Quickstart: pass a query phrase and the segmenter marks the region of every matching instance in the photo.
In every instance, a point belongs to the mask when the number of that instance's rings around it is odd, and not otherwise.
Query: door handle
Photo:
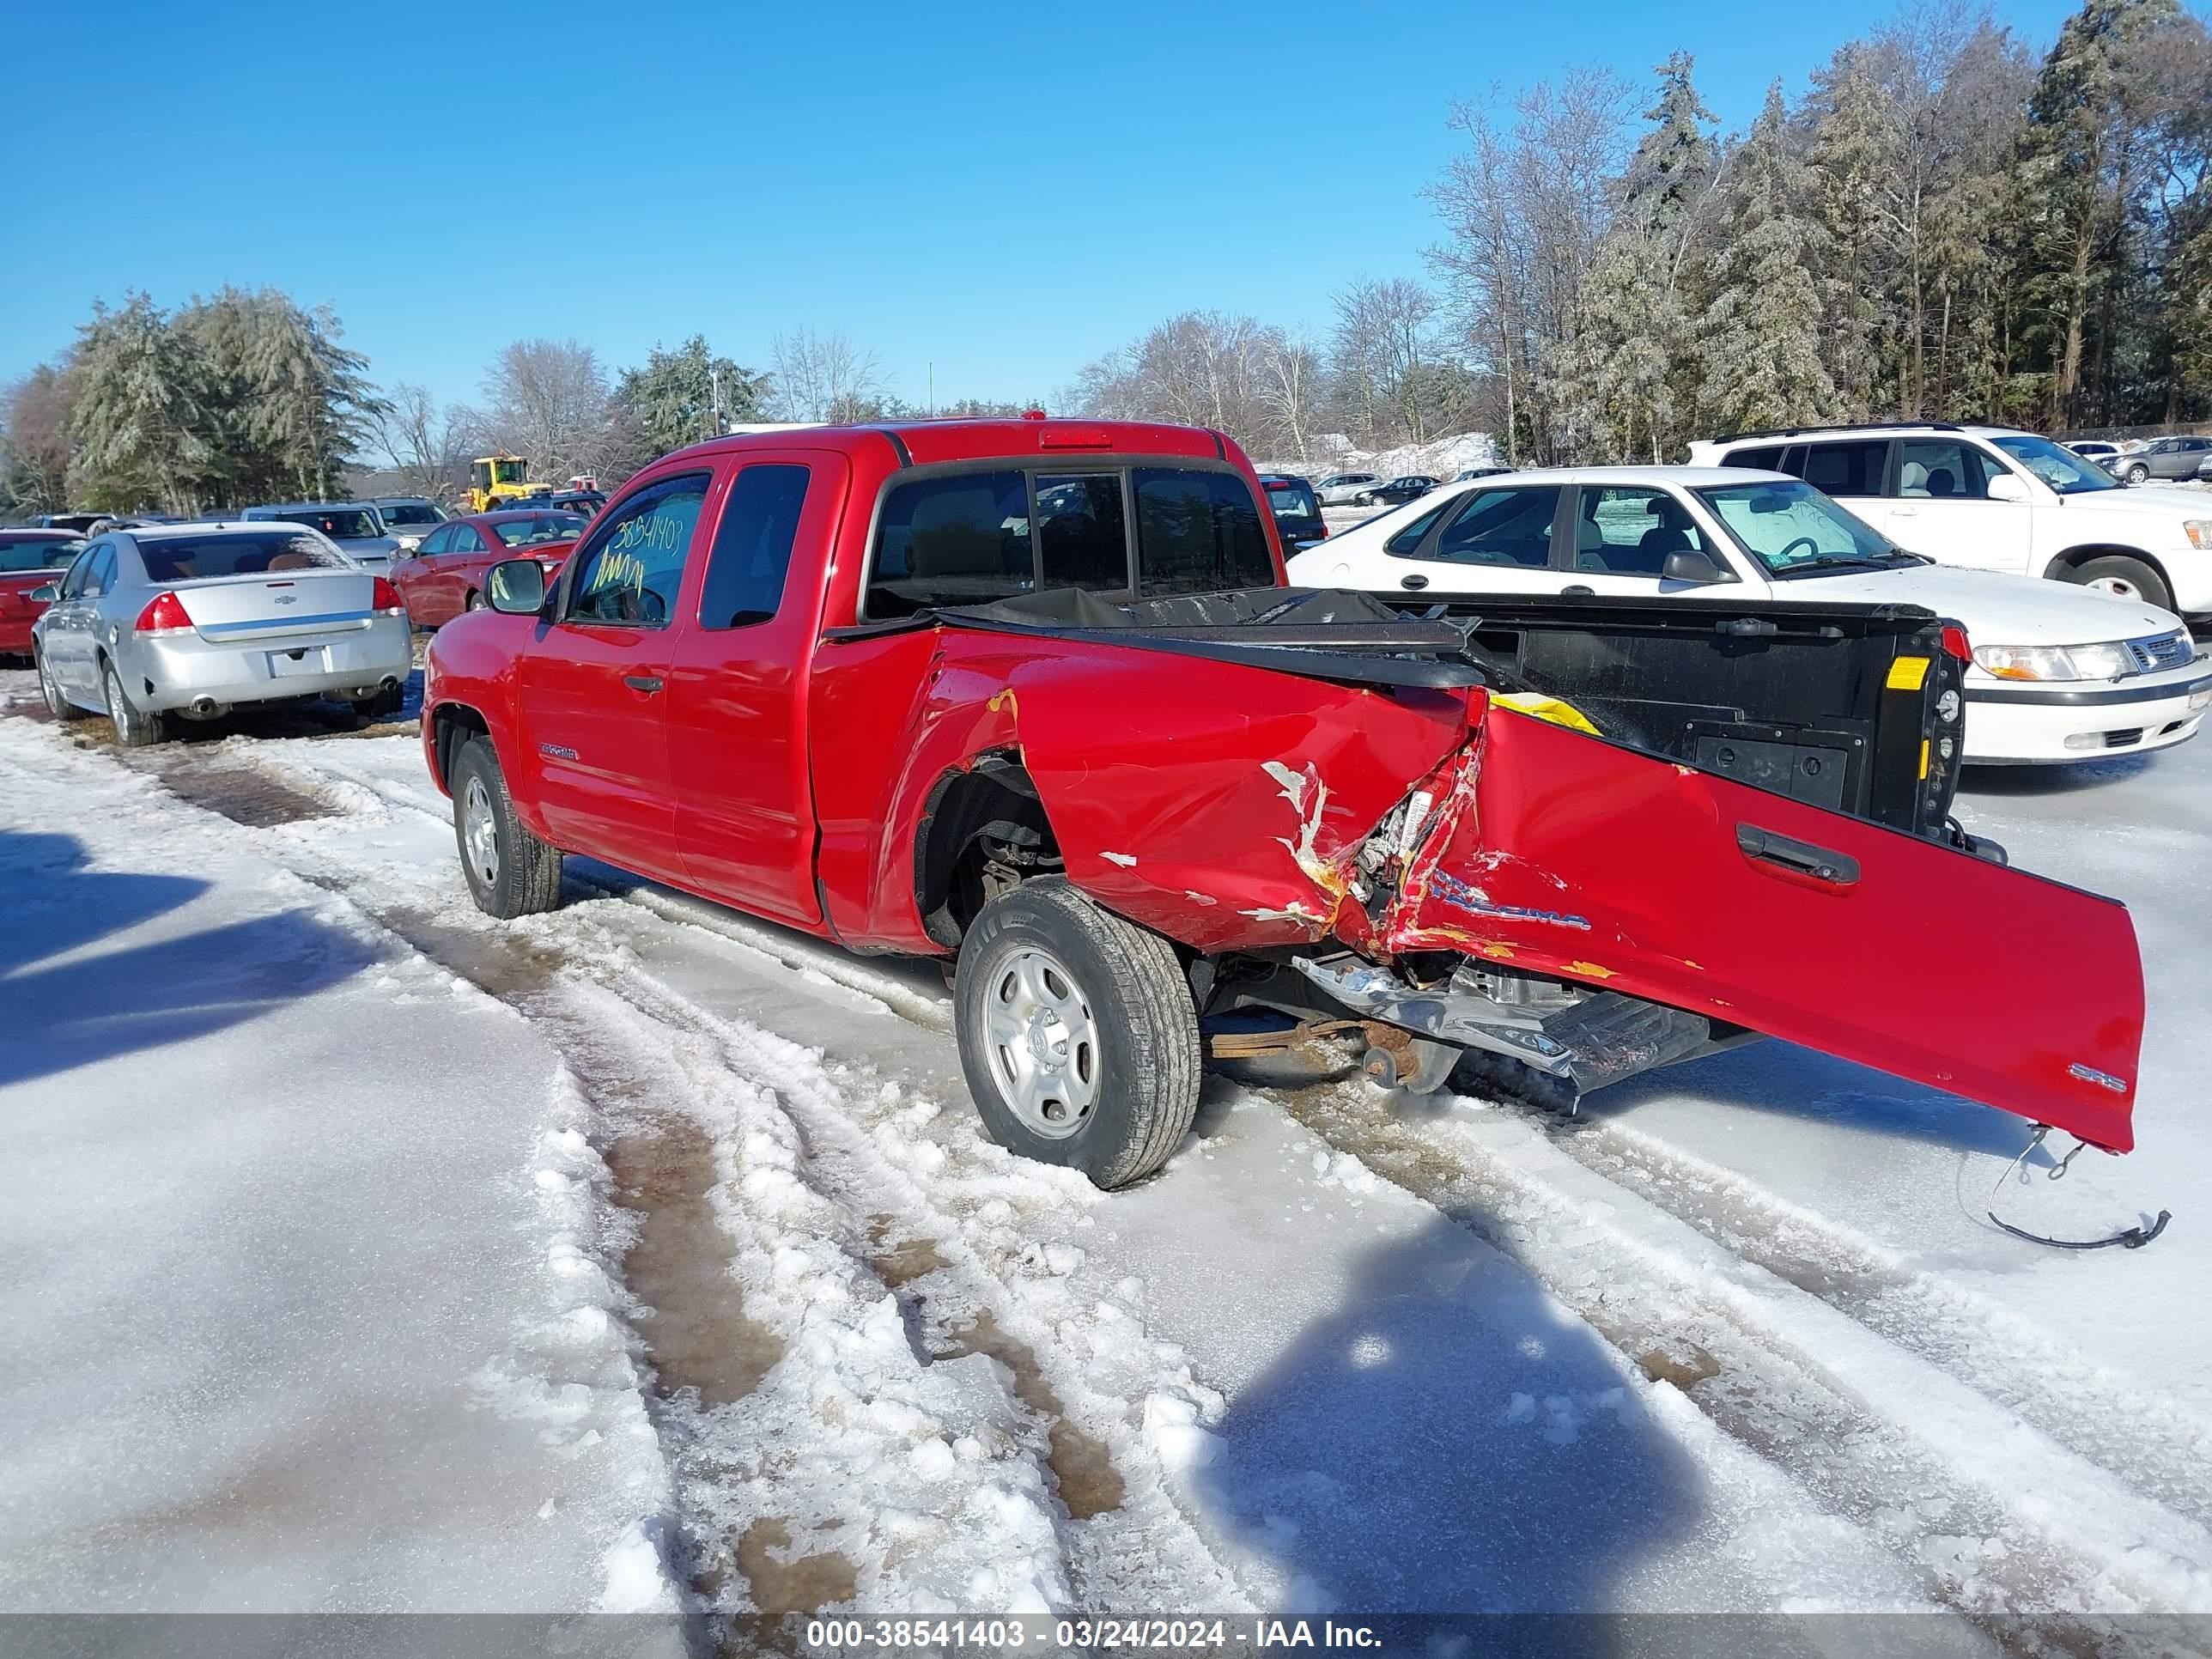
[[[1595,597],[1595,590],[1590,585],[1577,583],[1567,585],[1561,590],[1562,597]]]
[[[1419,590],[1428,586],[1429,579],[1421,574],[1407,574],[1401,579],[1401,587],[1410,590]]]
[[[662,690],[664,682],[660,678],[643,675],[627,675],[623,680],[624,684],[633,690],[647,696],[657,694]]]
[[[1735,830],[1737,845],[1748,859],[1773,866],[1790,873],[1838,887],[1856,885],[1862,872],[1856,858],[1746,823],[1739,823]]]
[[[1892,508],[1893,516],[1904,517],[1917,516],[1920,509],[1908,506],[1898,506]]]

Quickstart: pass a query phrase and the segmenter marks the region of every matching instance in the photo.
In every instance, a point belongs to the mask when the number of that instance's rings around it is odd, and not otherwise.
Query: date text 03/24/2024
[[[1310,1648],[1376,1650],[1383,1644],[1372,1626],[1300,1619],[1046,1619],[1017,1616],[982,1619],[809,1620],[805,1632],[809,1649],[836,1651],[968,1648],[1018,1650],[1030,1646],[1084,1649],[1219,1650],[1234,1646],[1257,1650]]]

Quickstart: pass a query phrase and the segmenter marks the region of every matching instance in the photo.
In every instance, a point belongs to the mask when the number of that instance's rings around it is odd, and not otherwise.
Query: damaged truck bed
[[[1914,609],[1564,600],[1443,603],[1402,615],[1364,595],[1289,591],[1249,465],[1220,435],[1170,427],[1018,421],[801,431],[720,440],[655,463],[601,514],[550,592],[529,561],[435,640],[426,678],[425,755],[456,811],[462,863],[480,904],[507,915],[557,902],[559,853],[579,851],[865,951],[956,955],[955,1012],[965,1070],[986,1126],[1003,1144],[1118,1186],[1159,1166],[1186,1132],[1197,1097],[1202,1018],[1244,1007],[1365,1024],[1401,1079],[1432,1085],[1466,1053],[1580,1091],[1763,1034],[1818,1048],[2126,1151],[2144,1003],[2134,933],[2122,905],[2014,869],[1953,823],[1963,636]],[[730,622],[723,554],[756,468],[789,507],[780,594]],[[2008,938],[2064,951],[2063,975],[2027,949],[1963,958],[1967,942]],[[633,629],[607,595],[608,571],[639,586]],[[641,546],[674,551],[659,575],[616,556]],[[692,490],[676,529],[652,520]]]
[[[1525,644],[1505,656],[1505,637],[1561,621],[1550,605],[1450,623],[1362,616],[1357,596],[1276,592],[1113,607],[1054,597],[944,615],[951,627],[1056,641],[1072,654],[1032,668],[1005,660],[1019,748],[1073,878],[1104,903],[1207,955],[1279,956],[1333,1003],[1438,1042],[1490,1051],[1587,1089],[1753,1034],[1774,1036],[1998,1106],[2114,1151],[2127,1150],[2142,1007],[2137,948],[2124,906],[2004,866],[1948,829],[1948,793],[1894,788],[1869,762],[1852,795],[1885,798],[1901,825],[1790,797],[1788,752],[1820,751],[1844,773],[1853,741],[1908,748],[1904,779],[1919,784],[1916,674],[1938,673],[1941,624],[1923,616],[1808,611],[1816,631],[1756,635],[1759,654],[1798,694],[1823,668],[1780,665],[1795,637],[1813,654],[1846,645],[1858,675],[1906,704],[1895,727],[1791,742],[1772,721],[1720,717],[1711,726],[1750,735],[1717,739],[1680,705],[1733,716],[1679,659],[1639,683],[1632,635],[1686,641],[1747,689],[1721,605],[1700,633],[1620,605],[1579,607],[1572,654],[1605,659],[1616,696],[1555,665],[1532,696]],[[2067,940],[2069,975],[1959,959],[1960,940],[1997,934]],[[1513,705],[1515,699],[1609,714],[1655,747],[1673,726],[1683,759],[1575,729]],[[1776,750],[1781,789],[1750,786],[1705,766],[1762,740]],[[1221,709],[1243,711],[1250,746],[1221,752]],[[1092,651],[1165,654],[1176,664],[1112,667]],[[1299,678],[1297,691],[1251,683],[1252,671]],[[1098,676],[1130,681],[1091,706]]]

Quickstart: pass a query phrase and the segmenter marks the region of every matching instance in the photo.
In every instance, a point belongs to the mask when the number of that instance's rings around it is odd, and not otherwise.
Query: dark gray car
[[[2212,458],[2212,436],[2181,436],[2159,439],[2141,448],[2102,463],[2105,466],[2124,482],[2132,484],[2158,480],[2195,479],[2201,465]]]

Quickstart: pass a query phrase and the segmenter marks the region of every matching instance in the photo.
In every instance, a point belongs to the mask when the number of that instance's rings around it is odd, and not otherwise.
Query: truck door
[[[670,758],[681,858],[694,886],[748,910],[803,924],[820,921],[812,879],[813,821],[806,761],[805,681],[818,621],[827,555],[847,485],[846,461],[830,451],[746,453],[731,477],[707,551],[696,610],[676,639],[668,698]]]
[[[713,475],[701,469],[653,478],[616,504],[580,546],[557,592],[557,621],[540,626],[516,664],[526,764],[537,768],[542,816],[555,843],[641,873],[680,880],[681,863],[676,854],[666,725],[667,692],[678,597]]]

